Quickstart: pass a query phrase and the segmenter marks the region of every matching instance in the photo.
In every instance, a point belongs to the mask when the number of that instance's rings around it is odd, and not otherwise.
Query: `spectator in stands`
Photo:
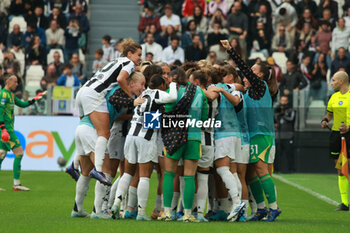
[[[18,47],[20,48],[24,48],[25,46],[25,42],[24,35],[20,30],[20,28],[18,24],[16,24],[13,26],[13,30],[9,35],[7,40],[8,44],[8,48]]]
[[[193,15],[193,10],[195,7],[196,6],[200,6],[202,10],[204,8],[203,13],[206,12],[206,4],[205,0],[185,0],[184,4],[183,5],[182,16],[186,18],[187,18]]]
[[[56,8],[53,8],[52,12],[49,16],[49,18],[48,18],[51,23],[52,20],[56,20],[57,22],[60,27],[60,28],[65,29],[66,25],[67,25],[67,21],[66,17],[62,14],[59,8],[55,7]]]
[[[81,4],[82,6],[82,11],[85,15],[87,13],[88,9],[88,4],[86,0],[70,0],[69,3],[69,13],[72,14],[76,11],[75,10],[77,4]]]
[[[315,47],[317,52],[319,53],[323,53],[329,55],[330,51],[330,44],[332,37],[332,33],[333,32],[329,31],[329,23],[326,21],[322,21],[320,30],[318,31],[312,39],[312,46]]]
[[[18,115],[31,115],[32,109],[31,111],[31,107],[25,108],[20,108],[19,106],[18,111]],[[28,101],[29,99],[29,92],[25,90],[24,92],[23,90],[22,101]]]
[[[164,1],[162,0],[145,0],[144,3],[144,7],[146,8],[150,8],[154,9],[155,14],[159,16],[162,14],[164,5]]]
[[[274,59],[272,57],[268,57],[266,60],[267,63],[273,68],[275,72],[275,76],[278,83],[280,83],[282,78],[282,71],[280,67],[276,64]]]
[[[43,14],[43,8],[42,8],[39,6],[37,6],[34,11],[34,14],[28,15],[25,18],[27,23],[30,24],[35,24],[36,26],[41,28],[45,30],[49,27],[49,23],[48,18],[44,15]]]
[[[217,62],[217,57],[215,52],[212,51],[210,52],[209,53],[206,60],[212,65],[216,64]]]
[[[158,62],[161,61],[162,52],[163,50],[162,46],[157,43],[154,41],[155,39],[153,34],[151,33],[147,33],[147,36],[145,40],[145,43],[141,45],[142,49],[142,60],[145,60],[146,58],[146,54],[149,52],[153,54],[153,60],[154,62]]]
[[[193,15],[187,18],[187,22],[194,20],[197,26],[197,31],[201,32],[204,36],[207,32],[208,28],[208,24],[207,17],[206,18],[203,14],[203,9],[198,6],[197,5],[194,9],[194,11]]]
[[[248,19],[246,15],[242,12],[241,11],[241,4],[238,2],[234,2],[233,6],[231,8],[231,14],[229,14],[227,22],[227,27],[229,31],[230,35],[229,36],[229,41],[230,39],[235,38],[239,39],[239,43],[241,48],[242,48],[243,54],[246,54],[246,39],[248,28]]]
[[[173,9],[173,13],[180,16],[182,15],[182,8],[184,0],[166,0],[166,3],[170,5],[171,5],[172,9]]]
[[[176,33],[176,32],[173,26],[172,25],[168,25],[165,32],[163,33],[162,31],[161,36],[159,42],[159,43],[163,48],[163,49],[169,46],[171,42],[171,38],[175,36],[177,36]]]
[[[349,74],[350,74],[350,58],[346,56],[346,51],[344,47],[340,47],[337,53],[339,55],[335,58],[331,64],[331,77],[340,69],[338,68],[344,67],[346,72]]]
[[[273,52],[283,52],[288,53],[292,48],[292,41],[291,37],[287,31],[286,31],[285,27],[281,25],[279,28],[278,33],[274,35],[272,42],[271,48]]]
[[[94,55],[95,59],[93,62],[92,69],[92,73],[95,74],[96,72],[101,70],[107,63],[108,62],[104,59],[103,58],[103,53],[104,53],[102,49],[100,48],[96,50]]]
[[[305,12],[305,9],[309,9],[312,13],[315,18],[318,18],[318,9],[316,3],[312,0],[300,0],[296,5],[296,10],[299,17]]]
[[[286,64],[287,69],[287,73],[282,76],[282,79],[279,87],[281,95],[285,95],[289,97],[290,100],[294,99],[293,98],[293,90],[300,90],[306,87],[307,86],[307,82],[304,78],[300,71],[295,68],[295,64],[292,60],[288,60]]]
[[[252,15],[250,19],[251,23],[250,24],[250,32],[253,33],[255,32],[256,34],[256,28],[258,23],[263,23],[264,27],[264,31],[266,36],[269,40],[271,40],[273,32],[272,23],[272,18],[271,14],[268,14],[269,11],[268,8],[269,5],[267,1],[267,3],[262,2],[259,7],[257,12]]]
[[[46,111],[47,97],[45,96],[43,96],[43,98],[39,100],[35,101],[35,103],[31,106],[30,107],[31,111],[31,115],[45,115]],[[37,90],[36,91],[36,96],[44,90],[39,89]]]
[[[295,33],[295,27],[297,23],[298,19],[298,17],[295,8],[288,2],[284,2],[277,9],[276,8],[274,21],[275,31],[282,26],[284,26],[291,38],[293,44]]]
[[[146,8],[144,9],[145,13],[145,16],[141,17],[139,21],[138,29],[140,34],[148,34],[146,33],[150,32],[150,27],[151,25],[155,25],[156,27],[156,31],[159,32],[161,31],[160,20],[159,16],[155,14],[154,13],[154,9],[152,8]]]
[[[173,14],[172,9],[173,8],[169,5],[166,5],[164,8],[164,14],[160,19],[160,23],[162,32],[165,33],[166,29],[169,25],[173,26],[175,30],[175,32],[179,32],[181,28],[179,27],[181,26],[180,17],[177,15]]]
[[[89,21],[86,15],[84,13],[83,15],[82,6],[81,4],[76,4],[75,9],[75,13],[70,16],[70,19],[74,18],[78,20],[81,30],[82,33],[86,34],[90,30],[90,26]]]
[[[224,40],[228,38],[228,31],[226,28],[222,28],[220,23],[218,22],[214,22],[213,25],[213,27],[208,29],[207,43],[208,47],[209,47],[216,44],[220,43],[220,40]]]
[[[270,41],[268,35],[267,35],[265,30],[264,25],[262,22],[258,22],[255,30],[252,36],[253,40],[252,46],[251,53],[258,52],[260,52],[264,54],[265,58],[269,57]]]
[[[215,13],[217,9],[219,9],[223,12],[224,12],[225,17],[228,10],[228,6],[229,8],[227,1],[228,0],[213,0],[208,3],[208,11],[210,16],[214,15],[214,13]]]
[[[0,65],[0,87],[2,90],[3,86],[4,88],[5,82],[3,75],[3,68],[1,64]]]
[[[27,30],[24,35],[25,39],[25,45],[27,49],[30,44],[30,43],[34,37],[35,35],[39,36],[41,42],[41,46],[46,46],[46,38],[45,31],[42,29],[37,27],[36,24],[31,23],[27,25]]]
[[[79,25],[77,19],[73,18],[72,17],[69,21],[69,24],[65,31],[66,42],[65,45],[64,54],[65,58],[65,62],[67,62],[70,60],[73,53],[78,53],[79,51],[79,47],[78,40],[81,34],[80,31]]]
[[[66,64],[64,68],[63,74],[61,75],[57,81],[57,85],[61,86],[70,87],[79,87],[80,83],[78,77],[72,73],[72,68],[73,68],[71,64]]]
[[[223,13],[220,9],[217,9],[213,15],[212,16],[209,23],[209,29],[212,29],[214,25],[214,23],[219,23],[221,28],[226,28],[227,26],[227,21]]]
[[[1,13],[2,11],[7,17],[9,14],[9,9],[11,4],[11,0],[1,0],[0,9]]]
[[[242,48],[240,46],[238,39],[234,38],[230,40],[230,44],[233,49],[235,49],[235,50],[240,56],[243,60],[246,60],[245,54],[243,54]]]
[[[153,62],[153,57],[154,57],[153,53],[149,52],[147,52],[146,55],[145,61],[149,62]]]
[[[184,63],[185,56],[184,55],[184,50],[180,47],[179,46],[179,38],[175,36],[171,38],[171,44],[163,50],[162,55],[162,61],[167,63],[167,64],[171,65],[177,60],[178,60],[182,63]]]
[[[62,75],[64,67],[64,64],[60,61],[60,57],[61,57],[60,53],[56,51],[57,52],[54,52],[53,56],[54,60],[50,65],[52,64],[53,65],[55,66],[56,73],[58,77]]]
[[[295,172],[295,166],[294,143],[294,128],[296,116],[296,110],[290,107],[289,100],[288,96],[282,95],[280,98],[280,103],[274,111],[274,120],[276,131],[276,158],[274,162],[274,167],[276,172],[281,172],[282,160],[287,159],[288,163],[288,172],[292,173]]]
[[[310,81],[310,96],[311,96],[313,100],[323,100],[326,105],[327,99],[327,79],[326,77],[328,68],[326,62],[326,55],[322,53],[318,56],[318,57],[317,61],[312,71],[312,78]]]
[[[204,44],[204,37],[203,33],[197,30],[197,26],[195,22],[195,20],[189,20],[187,24],[186,31],[183,33],[182,38],[182,44],[181,44],[183,49],[185,49],[192,44],[192,39],[193,35],[198,34],[200,35],[202,44]]]
[[[309,54],[308,53],[304,53],[302,59],[300,66],[300,70],[304,77],[304,78],[308,84],[308,89],[310,86],[310,80],[312,79],[311,68],[310,70],[311,66],[310,68],[311,62],[311,58]]]
[[[34,11],[36,7],[41,7],[43,10],[45,6],[45,2],[46,4],[47,0],[25,0],[24,2],[25,4],[29,3],[31,6],[30,10],[33,11]]]
[[[47,53],[50,49],[54,48],[58,48],[63,49],[65,44],[65,39],[64,30],[59,27],[56,20],[52,20],[50,24],[50,28],[49,28],[45,31],[47,43]]]
[[[57,74],[57,72],[54,64],[49,64],[51,65],[48,65],[46,74],[42,79],[40,82],[40,85],[42,89],[47,90],[47,87],[52,86],[56,86],[57,81],[59,77]]]
[[[69,12],[69,4],[68,0],[47,0],[48,4],[47,10],[50,15],[55,7],[56,8],[60,9],[60,13],[61,12],[64,14],[68,14]]]
[[[346,16],[344,16],[345,24],[346,28],[350,30],[350,6],[348,9],[347,7]]]
[[[9,10],[10,15],[15,16],[22,16],[26,13],[23,0],[12,0]],[[11,18],[10,19],[11,21]]]
[[[305,23],[307,23],[311,25],[313,29],[317,30],[318,28],[318,23],[317,19],[313,16],[311,10],[307,8],[304,11],[303,15],[300,17],[296,25],[297,32],[300,32],[302,29]]]
[[[309,23],[305,23],[300,33],[298,33],[296,37],[298,42],[302,41],[304,43],[304,47],[308,49],[311,45],[312,38],[314,37],[315,33],[315,29],[313,29]]]
[[[332,52],[332,56],[334,57],[337,50],[341,47],[349,49],[350,30],[345,27],[345,22],[344,18],[339,18],[338,22],[338,26],[333,30],[332,35],[331,48]]]
[[[322,19],[320,20],[321,22],[324,21],[328,22],[329,26],[328,24],[328,30],[332,31],[336,26],[336,19],[332,17],[330,9],[327,8],[323,10],[322,15]],[[321,24],[320,26],[322,26]]]
[[[327,9],[328,9],[330,14],[331,14],[331,18],[333,18],[335,22],[336,21],[338,20],[338,3],[336,1],[332,0],[321,0],[319,4],[319,12],[318,10],[319,15],[323,15],[324,10]]]
[[[74,53],[72,56],[70,63],[72,66],[72,74],[78,77],[79,80],[82,85],[87,81],[86,68],[84,64],[80,62],[79,55],[78,53]]]
[[[210,53],[213,52],[216,54],[216,61],[220,63],[222,63],[229,58],[228,54],[226,53],[226,49],[223,47],[221,43],[214,45],[209,48],[209,51]]]
[[[4,13],[0,11],[0,49],[3,50],[7,46],[8,30],[8,18]]]
[[[116,42],[115,47],[115,59],[119,58],[120,57],[122,52],[121,49],[120,45],[123,41],[123,39],[120,39]]]
[[[105,35],[102,37],[102,41],[103,59],[106,60],[108,62],[114,60],[115,58],[115,54],[114,49],[111,45],[111,36],[109,35]]]
[[[46,52],[45,47],[41,45],[40,37],[36,35],[32,40],[30,44],[30,47],[28,51],[27,62],[28,65],[39,65],[46,66],[46,61],[47,57],[46,56]]]
[[[11,52],[7,52],[5,53],[4,54],[4,58],[2,64],[4,70],[8,72],[8,71],[6,70],[11,69],[11,74],[13,74],[17,76],[22,76],[20,72],[20,64],[18,60],[17,61],[15,54]]]
[[[199,34],[195,34],[192,38],[192,45],[188,46],[185,51],[185,57],[186,61],[198,61],[206,58],[206,51],[204,46],[202,42],[201,43],[201,38]]]

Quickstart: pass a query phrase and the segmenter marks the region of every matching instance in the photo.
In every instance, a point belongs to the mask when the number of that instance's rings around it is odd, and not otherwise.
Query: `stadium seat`
[[[79,49],[79,59],[82,64],[85,64],[85,56],[82,50],[83,49]]]
[[[286,63],[288,59],[286,55],[284,54],[286,53],[280,52],[274,52],[272,55],[273,58],[278,66],[280,66],[281,69],[283,74],[285,74],[287,72]]]
[[[20,27],[20,31],[24,33],[25,32],[27,28],[27,24],[24,18],[25,17],[19,16],[15,16],[17,17],[13,17],[9,24],[9,32],[10,34],[13,30],[13,26],[16,24],[18,24]]]
[[[49,64],[54,61],[54,60],[53,56],[56,51],[59,52],[60,56],[60,62],[64,63],[64,55],[62,50],[60,49],[50,49],[50,50],[47,56],[47,63]]]
[[[258,58],[259,58],[263,61],[266,61],[266,58],[263,53],[259,52],[253,52],[248,59],[250,60],[254,60]]]
[[[19,61],[20,65],[20,71],[23,77],[24,74],[25,64],[25,55],[22,50],[20,50],[17,52],[14,51],[14,49],[9,50],[13,53],[14,53],[15,56],[18,61]]]
[[[44,75],[44,71],[41,65],[30,65],[26,73],[26,85],[29,86],[40,86],[40,82],[42,78]]]

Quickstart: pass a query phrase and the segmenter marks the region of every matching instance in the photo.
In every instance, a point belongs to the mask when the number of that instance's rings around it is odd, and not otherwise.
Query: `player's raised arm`
[[[171,82],[169,88],[169,93],[164,92],[164,91],[159,92],[159,98],[157,99],[155,99],[155,101],[157,104],[161,104],[172,103],[176,101],[177,99],[177,86],[175,82]]]

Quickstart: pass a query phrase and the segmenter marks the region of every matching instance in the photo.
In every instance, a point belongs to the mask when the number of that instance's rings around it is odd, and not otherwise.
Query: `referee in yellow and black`
[[[333,160],[337,162],[341,149],[341,137],[345,137],[348,153],[349,155],[350,143],[350,98],[349,81],[349,77],[347,73],[343,71],[338,71],[340,72],[335,73],[331,81],[332,88],[336,91],[329,100],[327,107],[327,112],[326,116],[322,119],[321,124],[322,128],[329,128],[328,123],[333,119],[334,120],[330,137],[330,155]],[[341,198],[342,203],[338,207],[335,211],[349,211],[348,191],[349,185],[347,178],[338,169],[338,181]]]

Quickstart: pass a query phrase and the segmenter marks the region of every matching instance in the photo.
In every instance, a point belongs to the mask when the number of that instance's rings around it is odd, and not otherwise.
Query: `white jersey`
[[[110,62],[106,65],[99,71],[97,71],[94,75],[84,86],[84,87],[88,87],[93,89],[98,93],[103,96],[105,96],[113,87],[117,85],[117,78],[120,73],[123,69],[125,71],[130,75],[134,70],[135,66],[133,62],[129,59],[126,57],[121,57],[117,59]]]
[[[131,121],[131,127],[129,131],[128,135],[141,137],[147,140],[151,140],[154,134],[154,138],[156,138],[155,130],[146,128],[143,127],[144,117],[144,112],[155,112],[160,109],[160,104],[164,104],[174,102],[176,101],[177,97],[176,83],[170,83],[170,89],[169,93],[157,89],[153,89],[147,88],[144,92],[143,90],[142,96],[146,101],[139,106],[134,109],[134,113],[133,117]]]

